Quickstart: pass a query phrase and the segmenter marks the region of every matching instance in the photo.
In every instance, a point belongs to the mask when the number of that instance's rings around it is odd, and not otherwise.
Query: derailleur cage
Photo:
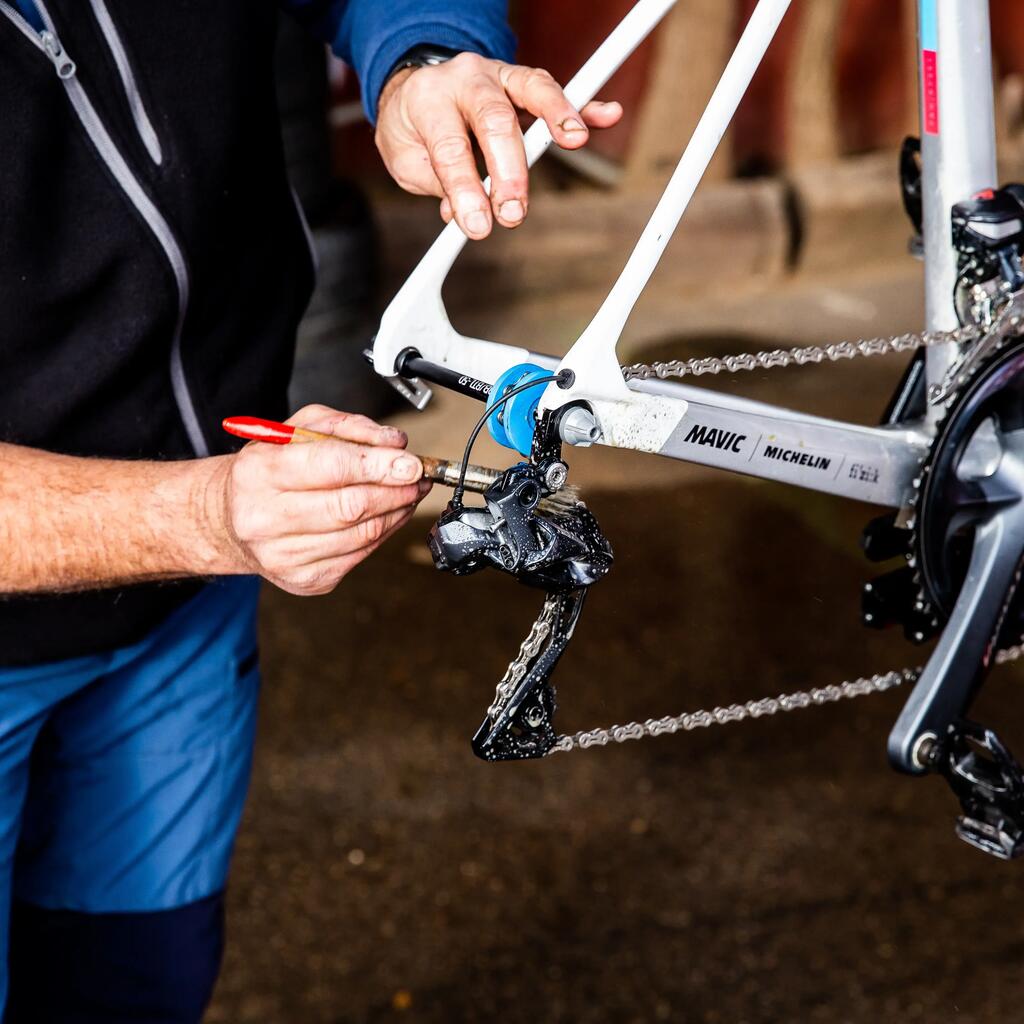
[[[552,720],[557,706],[555,689],[549,679],[572,636],[588,592],[582,587],[565,593],[548,596],[541,617],[540,648],[530,661],[530,651],[523,651],[524,660],[515,662],[472,740],[473,751],[481,759],[492,762],[543,758],[558,741]],[[517,672],[523,672],[520,681],[516,682]],[[508,686],[508,692],[502,695],[501,688]]]

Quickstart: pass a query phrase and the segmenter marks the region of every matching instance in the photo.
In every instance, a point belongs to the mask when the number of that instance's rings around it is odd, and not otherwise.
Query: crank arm
[[[500,707],[489,712],[473,737],[472,745],[475,755],[489,762],[542,758],[549,753],[557,739],[553,724],[553,716],[556,708],[555,691],[550,682],[550,677],[571,639],[585,600],[587,588],[580,588],[563,594],[548,596],[548,601],[554,603],[554,611],[545,643],[536,655],[522,677]]]
[[[951,727],[962,718],[993,659],[1006,610],[1018,583],[1024,549],[1024,468],[1019,435],[1013,435],[1017,443],[1003,452],[997,471],[980,483],[997,510],[976,527],[968,571],[947,626],[890,735],[888,745],[890,761],[897,770],[920,775],[932,768],[931,757],[946,739]]]

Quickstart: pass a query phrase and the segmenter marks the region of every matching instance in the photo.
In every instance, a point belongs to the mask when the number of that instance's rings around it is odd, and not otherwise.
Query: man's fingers
[[[517,227],[526,215],[528,191],[528,167],[518,117],[509,97],[493,78],[481,75],[478,86],[465,94],[461,102],[462,111],[481,149],[491,181],[490,204],[497,220],[505,227]]]
[[[408,507],[355,528],[351,532],[351,542],[359,545],[343,553],[361,560],[381,546],[412,519],[416,511],[416,507]]]
[[[556,143],[565,148],[574,149],[584,145],[590,136],[582,115],[568,100],[560,86],[547,71],[523,66],[502,65],[499,71],[499,79],[508,95],[516,105],[543,119],[546,123]]]
[[[406,447],[408,439],[404,432],[396,428],[379,424],[365,416],[336,410],[322,405],[309,405],[295,413],[286,423],[327,434],[354,443],[399,448]]]
[[[389,151],[385,158],[389,171],[400,186],[406,191],[415,195],[431,195],[441,198],[444,194],[443,188],[434,171],[428,154],[417,131],[415,142],[406,143],[395,153]]]
[[[388,522],[381,524],[378,538],[348,552],[311,562],[296,573],[273,580],[291,593],[303,595],[313,595],[329,593],[336,587],[340,580],[382,545],[392,535],[409,521],[415,510],[410,508],[398,513]]]
[[[494,221],[510,229],[523,221],[528,211],[528,170],[518,115],[519,108],[545,121],[556,144],[572,150],[587,143],[590,128],[608,128],[621,120],[622,108],[616,103],[589,103],[582,113],[571,104],[557,82],[544,70],[490,60],[465,52],[437,68],[423,68],[396,78],[381,98],[375,140],[389,170],[401,187],[415,194],[436,195],[441,201],[439,213],[447,223],[453,218],[469,239],[480,239],[489,234]],[[474,142],[479,144],[491,180],[490,197],[485,191],[474,155]]]
[[[266,544],[264,554],[271,562],[295,567],[298,574],[302,567],[354,553],[381,542],[407,521],[415,511],[415,505],[406,505],[383,514],[368,518],[354,525],[327,533],[307,534],[278,538]]]
[[[587,104],[581,112],[584,122],[589,127],[602,128],[610,128],[619,122],[623,115],[622,105],[615,101],[607,102],[595,100]]]
[[[398,486],[367,484],[338,489],[288,492],[278,495],[263,508],[254,508],[246,517],[244,528],[250,540],[269,539],[273,537],[332,533],[362,520],[390,513],[397,509],[418,504],[432,488],[430,481],[422,480],[417,483]]]
[[[481,239],[490,232],[492,222],[489,202],[477,169],[465,121],[454,103],[442,95],[438,100],[439,109],[430,104],[420,115],[422,121],[417,126],[425,143],[433,170],[453,208],[454,216],[463,232],[472,239]]]
[[[275,451],[267,472],[269,482],[280,491],[335,489],[357,484],[377,483],[391,485],[405,485],[417,482],[422,477],[422,465],[417,457],[397,448],[353,444],[339,440],[326,440],[289,446]]]

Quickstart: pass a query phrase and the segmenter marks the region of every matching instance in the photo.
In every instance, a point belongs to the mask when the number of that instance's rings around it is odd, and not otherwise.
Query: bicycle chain
[[[704,357],[624,366],[622,370],[626,381],[677,378],[710,374],[729,373],[849,360],[860,357],[909,352],[948,343],[960,344],[979,339],[987,333],[987,329],[977,325],[968,325],[951,331],[910,333],[892,337],[880,337],[820,346],[806,346],[721,357]]]
[[[547,755],[703,728],[794,711],[886,691],[918,679],[922,668],[895,670],[823,687],[722,707],[584,731],[559,736]],[[820,346],[806,346],[721,357],[706,357],[623,366],[622,371],[626,381],[677,378],[815,364],[912,351],[949,343],[961,344],[981,339],[992,329],[970,324],[950,331],[909,333],[893,337],[880,337]],[[553,605],[550,597],[498,686],[489,714],[494,718],[523,677],[550,631]],[[1024,643],[998,651],[994,662],[1000,665],[1024,658]]]
[[[507,670],[496,688],[495,697],[487,712],[492,721],[496,720],[528,670],[530,663],[540,651],[543,643],[550,633],[557,605],[555,598],[547,597],[540,614],[522,643],[518,654],[509,665]]]
[[[585,731],[559,736],[549,754],[617,743],[725,724],[818,706],[894,689],[905,683],[916,683],[923,668],[902,669],[818,688],[728,706],[637,722]],[[1024,646],[1016,645],[997,652],[996,664],[1000,665],[1017,661],[1024,657]]]

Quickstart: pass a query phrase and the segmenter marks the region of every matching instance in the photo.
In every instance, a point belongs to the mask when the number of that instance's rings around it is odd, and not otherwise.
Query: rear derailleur
[[[562,460],[558,426],[561,410],[543,414],[535,433],[530,460],[510,467],[484,494],[485,506],[464,506],[457,494],[430,531],[429,546],[436,568],[461,576],[493,567],[547,593],[544,609],[498,687],[495,699],[472,741],[474,753],[488,761],[517,760],[544,757],[558,739],[552,723],[557,701],[550,678],[576,627],[589,586],[607,574],[613,562],[612,550],[593,515],[581,501],[565,500],[560,494],[567,479],[567,466]]]

